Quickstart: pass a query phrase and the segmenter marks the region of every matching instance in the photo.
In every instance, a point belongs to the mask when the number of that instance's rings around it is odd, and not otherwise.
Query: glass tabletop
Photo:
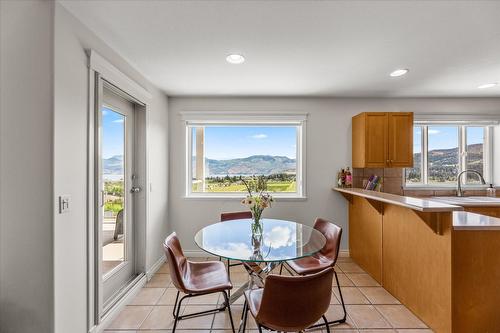
[[[239,261],[266,262],[271,262],[291,260],[312,255],[319,251],[325,245],[326,240],[322,233],[311,227],[291,221],[272,219],[262,219],[263,231],[261,236],[253,235],[251,227],[252,219],[241,219],[216,223],[203,228],[195,236],[195,241],[198,247],[207,252],[216,256]]]

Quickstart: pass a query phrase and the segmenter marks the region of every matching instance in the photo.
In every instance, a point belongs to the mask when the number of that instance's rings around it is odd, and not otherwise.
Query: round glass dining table
[[[291,221],[272,219],[262,219],[263,229],[261,234],[252,233],[252,219],[239,219],[211,224],[198,231],[195,236],[195,242],[199,248],[215,256],[237,261],[244,262],[244,266],[249,274],[249,281],[237,290],[231,294],[230,300],[231,304],[244,293],[244,291],[256,285],[262,288],[265,277],[277,266],[283,262],[313,255],[325,246],[326,240],[322,233],[312,227]]]

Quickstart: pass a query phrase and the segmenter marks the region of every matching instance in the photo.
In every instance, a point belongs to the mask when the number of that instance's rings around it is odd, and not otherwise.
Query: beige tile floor
[[[346,333],[428,333],[433,332],[429,328],[396,299],[386,291],[357,265],[348,258],[341,257],[337,265],[337,271],[348,314],[346,323],[331,327],[331,332]],[[171,332],[173,325],[172,309],[175,301],[176,291],[171,282],[167,267],[165,264],[153,277],[139,293],[114,320],[104,332],[109,333],[115,332],[126,333],[143,333],[148,332],[162,333]],[[230,333],[230,325],[227,311],[215,314],[179,321],[177,332],[182,333],[196,332]],[[187,301],[181,312],[186,313],[195,312],[214,308],[216,304],[223,302],[223,296],[215,294],[191,299]],[[342,311],[336,288],[334,284],[331,304],[326,317],[331,319],[340,318]],[[231,267],[231,279],[234,285],[238,286],[247,281],[247,275],[241,266]],[[238,326],[244,300],[240,298],[232,307],[232,312],[236,328]],[[258,332],[255,324],[249,315],[247,330],[253,333]],[[213,260],[208,258],[193,258],[190,260]],[[327,330],[315,330],[322,333]]]

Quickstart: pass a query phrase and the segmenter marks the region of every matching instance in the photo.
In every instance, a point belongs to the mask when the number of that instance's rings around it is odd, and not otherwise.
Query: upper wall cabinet
[[[413,113],[409,112],[367,112],[354,116],[352,122],[352,163],[354,168],[368,168],[413,167]]]

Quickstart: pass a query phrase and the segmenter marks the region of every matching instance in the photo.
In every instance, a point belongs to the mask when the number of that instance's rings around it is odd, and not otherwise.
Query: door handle
[[[130,191],[132,193],[139,193],[142,189],[139,187],[132,187]]]
[[[103,207],[105,204],[105,195],[106,195],[104,190],[99,191],[101,192],[101,200],[100,207]]]

